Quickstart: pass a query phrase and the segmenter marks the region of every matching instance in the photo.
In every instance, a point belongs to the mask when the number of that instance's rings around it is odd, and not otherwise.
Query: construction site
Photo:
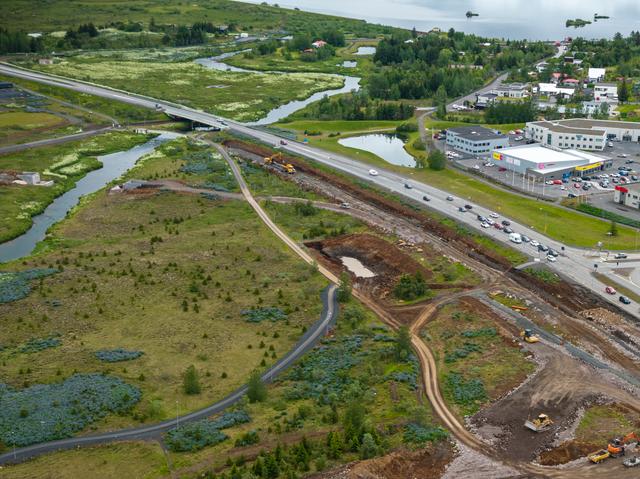
[[[452,434],[453,447],[439,445],[420,451],[361,461],[311,477],[326,478],[397,477],[467,477],[472,470],[479,477],[497,478],[504,477],[638,477],[634,455],[640,456],[636,431],[640,430],[640,336],[638,320],[582,288],[540,267],[519,269],[503,255],[418,206],[405,203],[302,160],[251,143],[232,140],[224,145],[238,161],[262,165],[277,175],[325,198],[314,205],[353,216],[366,223],[375,233],[339,235],[319,241],[309,240],[305,244],[318,263],[337,275],[349,272],[355,296],[393,329],[407,325],[421,370],[419,393],[441,423]],[[408,302],[395,297],[396,286],[402,277],[420,277],[429,293]],[[457,388],[471,384],[473,374],[484,381],[484,391],[472,401],[460,401]],[[264,198],[285,203],[287,198]]]

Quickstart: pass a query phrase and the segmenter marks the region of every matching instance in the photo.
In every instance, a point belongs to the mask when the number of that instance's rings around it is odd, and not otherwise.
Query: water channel
[[[65,217],[68,212],[77,204],[82,196],[93,193],[119,177],[135,165],[141,157],[151,152],[162,143],[178,137],[177,133],[165,132],[145,143],[134,147],[129,150],[97,157],[103,164],[102,168],[90,172],[76,183],[75,187],[58,197],[46,208],[44,212],[32,218],[33,223],[30,229],[20,236],[10,241],[0,244],[0,263],[11,261],[24,257],[30,254],[39,242],[45,238],[48,228]],[[35,189],[39,186],[30,186]]]

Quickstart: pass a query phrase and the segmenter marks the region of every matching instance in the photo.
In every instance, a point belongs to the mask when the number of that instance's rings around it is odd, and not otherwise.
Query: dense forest
[[[0,54],[15,53],[26,53],[43,51],[42,37],[35,38],[28,36],[25,32],[17,31],[10,31],[4,28],[0,27]]]

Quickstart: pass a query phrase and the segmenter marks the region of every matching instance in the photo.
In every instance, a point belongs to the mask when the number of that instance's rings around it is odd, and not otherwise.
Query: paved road
[[[475,204],[471,199],[446,201],[447,192],[409,179],[409,177],[378,168],[380,174],[374,177],[369,175],[370,165],[345,156],[332,153],[297,142],[290,141],[281,147],[285,150],[319,162],[408,198],[421,202],[425,194],[433,200],[428,203],[428,207],[448,216],[476,231],[487,235],[502,243],[508,244],[532,257],[538,257],[537,251],[525,242],[519,246],[509,242],[508,235],[493,228],[486,230],[481,228],[475,214],[489,215],[490,211]],[[172,103],[69,79],[56,77],[28,71],[4,64],[0,64],[0,72],[10,75],[28,79],[129,103],[148,108],[162,107],[167,114],[190,119],[214,126],[220,126],[269,144],[276,145],[280,144],[280,138],[270,133],[254,129],[244,124],[229,120],[224,120],[214,115]],[[591,276],[595,264],[601,264],[599,256],[591,257],[582,249],[566,247],[563,254],[556,263],[549,263],[549,266],[599,295],[604,299],[620,307],[634,316],[638,316],[638,304],[624,305],[604,292],[605,285]],[[557,241],[550,239],[530,225],[519,224],[512,221],[512,229],[544,243],[559,252],[564,245]],[[473,205],[473,213],[458,213],[457,208],[465,204]],[[409,180],[414,188],[408,190],[403,186]],[[640,287],[633,285],[632,289],[640,295]]]
[[[247,386],[243,386],[223,399],[208,407],[183,416],[151,425],[92,435],[72,438],[38,444],[13,450],[0,455],[0,465],[18,463],[45,454],[63,450],[122,441],[131,441],[157,439],[162,434],[184,423],[200,420],[221,412],[239,401],[247,391]],[[323,309],[321,318],[311,326],[291,351],[265,372],[262,377],[265,382],[269,382],[284,371],[309,350],[325,335],[329,328],[336,320],[338,309],[336,297],[337,286],[333,283],[322,292]]]
[[[28,143],[0,147],[0,154],[5,154],[12,153],[38,147],[60,144],[92,136],[106,132],[113,128],[109,127],[103,128],[85,131],[78,133],[56,138],[40,140]]]
[[[453,105],[464,105],[464,102],[475,103],[476,101],[476,95],[480,93],[485,93],[490,91],[501,86],[504,81],[508,77],[508,73],[503,73],[492,81],[492,82],[484,87],[465,96],[457,99],[446,105],[447,112],[454,112],[458,111],[453,108]]]

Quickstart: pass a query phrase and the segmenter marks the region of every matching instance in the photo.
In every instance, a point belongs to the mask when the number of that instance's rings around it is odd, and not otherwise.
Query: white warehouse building
[[[561,150],[550,148],[537,144],[530,144],[521,146],[502,149],[493,152],[491,160],[494,164],[513,172],[540,180],[561,180],[576,176],[591,175],[612,166],[611,159],[576,150]]]
[[[603,151],[608,140],[613,140],[627,142],[640,142],[640,123],[605,120],[574,119],[567,120],[528,122],[525,129],[525,137],[547,146],[565,149],[577,149]]]
[[[508,136],[481,126],[461,126],[447,129],[446,136],[446,145],[462,152],[473,155],[479,155],[488,154],[495,149],[505,148],[509,146],[509,140]]]

